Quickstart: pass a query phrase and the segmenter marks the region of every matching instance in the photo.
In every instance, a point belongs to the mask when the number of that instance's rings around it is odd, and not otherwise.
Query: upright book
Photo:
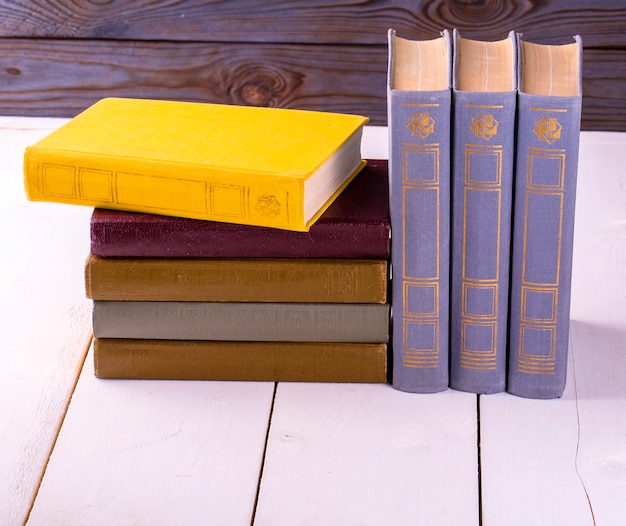
[[[301,231],[307,230],[365,164],[360,153],[361,133],[367,117],[310,111],[138,99],[108,98],[100,101],[42,140],[26,149],[24,163],[26,193],[29,199],[238,223]]]
[[[454,30],[452,202],[452,234],[450,334],[450,386],[455,389],[478,393],[492,393],[505,391],[511,225],[514,164],[514,146],[517,74],[515,33],[511,32],[506,39],[495,41],[480,41],[463,38]]]
[[[390,206],[392,230],[392,307],[393,311],[392,346],[392,385],[397,389],[410,392],[436,392],[448,388],[448,325],[450,180],[451,44],[448,31],[443,31],[439,37],[431,40],[415,41],[398,37],[393,29],[388,33],[388,91]]]
[[[519,54],[519,79],[516,178],[511,297],[510,359],[507,390],[512,394],[532,398],[556,398],[562,395],[566,383],[575,203],[582,97],[582,41],[577,35],[572,43],[560,45],[542,45],[524,41],[518,34]]]
[[[204,258],[324,258],[388,259],[390,254],[390,231],[387,160],[367,160],[367,166],[354,179],[307,232],[300,232],[231,223],[198,220],[150,214],[110,210],[96,208],[91,217],[91,254],[104,257],[181,257]]]

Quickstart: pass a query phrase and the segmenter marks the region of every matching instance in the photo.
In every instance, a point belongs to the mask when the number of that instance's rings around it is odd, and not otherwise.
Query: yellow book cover
[[[269,227],[306,232],[364,165],[360,150],[362,129],[367,120],[364,116],[300,110],[123,98],[107,98],[101,100],[49,135],[26,149],[24,157],[24,181],[27,197],[31,200],[63,203]]]

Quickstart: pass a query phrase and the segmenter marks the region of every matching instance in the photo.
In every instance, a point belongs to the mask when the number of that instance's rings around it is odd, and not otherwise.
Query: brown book
[[[175,258],[101,258],[90,254],[86,261],[85,278],[87,297],[96,300],[135,301],[198,301],[221,302],[283,302],[352,303],[387,303],[387,264],[386,260],[276,259],[197,259]]]
[[[213,341],[119,339],[103,339],[95,338],[94,346],[95,375],[99,378],[185,380],[218,380],[320,382],[383,383],[387,381],[387,345],[383,343],[366,344],[356,343],[233,342]]]

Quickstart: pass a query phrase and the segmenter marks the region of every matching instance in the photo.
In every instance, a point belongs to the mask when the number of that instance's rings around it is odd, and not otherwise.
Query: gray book
[[[389,336],[389,305],[383,304],[269,303],[178,302],[93,301],[93,324],[94,338],[172,339],[179,340],[332,342],[375,343],[387,343]]]
[[[392,229],[392,308],[393,312],[392,345],[392,384],[395,389],[411,392],[436,392],[448,389],[448,335],[450,183],[451,44],[448,31],[444,31],[438,39],[415,41],[397,37],[394,30],[389,30],[388,90],[390,206]]]
[[[566,383],[576,188],[582,97],[582,45],[580,37],[575,36],[573,43],[561,45],[541,45],[522,41],[518,34],[520,58],[520,87],[518,97],[517,151],[514,226],[513,236],[508,391],[513,394],[533,398],[556,398],[562,395]]]
[[[513,31],[505,39],[487,42],[462,38],[455,29],[454,36],[453,107],[452,208],[452,244],[450,309],[450,387],[474,393],[492,393],[505,391],[510,249],[512,206],[516,96],[516,43]]]

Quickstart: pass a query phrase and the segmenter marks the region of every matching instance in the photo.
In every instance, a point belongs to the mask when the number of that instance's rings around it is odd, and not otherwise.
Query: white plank
[[[512,396],[505,393],[480,397],[481,440],[482,526],[552,526],[559,524],[570,526],[590,526],[594,524],[589,509],[585,491],[576,468],[578,424],[576,401],[573,381],[568,381],[563,398],[555,400],[533,400]]]
[[[626,326],[626,224],[626,133],[594,132],[582,132],[577,194],[571,316],[573,320],[609,325]]]
[[[626,327],[610,327],[573,321],[572,326],[572,357],[575,369],[575,383],[578,402],[578,413],[580,423],[577,468],[587,493],[596,524],[604,526],[623,526],[626,514]]]
[[[583,147],[581,169],[586,176],[580,181],[576,231],[578,244],[576,253],[572,311],[571,348],[574,367],[580,431],[577,466],[588,495],[596,524],[606,526],[621,526],[626,516],[626,176],[623,168],[626,164],[626,134],[596,133],[587,138]]]
[[[476,396],[471,394],[449,391],[432,395],[418,395],[399,392],[388,385],[318,384],[283,384],[278,385],[255,523],[259,526],[283,524],[342,526],[348,524],[371,525],[478,525]]]
[[[509,526],[566,524],[571,525],[622,524],[626,509],[626,339],[626,190],[623,168],[626,163],[626,134],[582,132],[578,182],[571,313],[570,356],[566,392],[561,400],[527,400],[506,395],[481,397],[481,415],[483,522],[485,526],[505,524]]]
[[[67,526],[130,525],[249,525],[254,507],[274,389],[273,383],[201,382],[102,380],[94,378],[92,353],[90,351],[28,522],[29,526],[59,524]]]
[[[0,118],[0,272],[0,332],[3,340],[0,349],[0,423],[0,503],[0,524],[7,526],[23,524],[41,477],[85,355],[90,335],[90,305],[85,297],[83,271],[84,260],[89,250],[88,225],[90,210],[86,208],[27,202],[23,188],[22,163],[24,148],[66,121],[56,119]]]

